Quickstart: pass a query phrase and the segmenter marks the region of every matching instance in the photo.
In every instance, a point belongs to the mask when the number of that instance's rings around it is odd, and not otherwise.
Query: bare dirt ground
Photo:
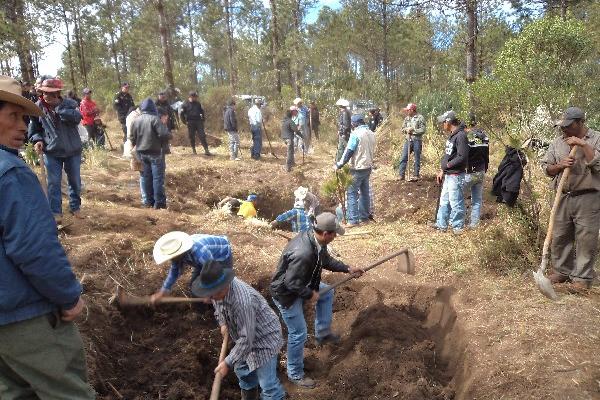
[[[397,272],[391,262],[378,267],[359,280],[337,289],[334,310],[334,328],[342,334],[341,344],[318,347],[310,334],[305,355],[307,373],[319,381],[316,390],[302,391],[289,386],[285,377],[282,352],[281,378],[294,399],[600,399],[600,293],[596,287],[589,296],[577,296],[561,291],[561,301],[551,302],[540,295],[525,267],[537,268],[537,259],[526,259],[521,250],[529,238],[521,238],[512,227],[518,215],[487,200],[482,228],[459,236],[434,232],[425,226],[433,218],[437,190],[429,169],[420,183],[397,182],[387,150],[379,150],[378,168],[373,174],[377,222],[357,229],[371,232],[367,235],[339,237],[332,246],[351,265],[363,265],[403,246],[411,247],[417,258],[417,273],[413,278]],[[334,149],[321,140],[314,154],[290,174],[282,172],[284,146],[274,141],[279,160],[265,153],[261,162],[250,160],[246,133],[241,162],[228,161],[226,143],[215,149],[217,157],[192,156],[181,131],[167,163],[167,211],[141,208],[137,176],[114,150],[102,165],[84,166],[83,221],[76,221],[60,234],[77,274],[83,281],[87,311],[79,323],[86,345],[91,380],[101,399],[208,399],[222,339],[210,312],[198,312],[186,304],[121,310],[109,301],[119,283],[131,294],[148,295],[160,287],[168,268],[155,266],[151,255],[154,241],[169,230],[224,234],[232,240],[236,274],[268,296],[268,284],[286,240],[271,231],[215,211],[212,205],[225,195],[245,196],[251,191],[260,193],[259,216],[268,219],[293,206],[293,189],[302,183],[317,193],[322,180],[329,172]],[[221,399],[239,399],[239,392],[234,374],[224,380]],[[174,295],[187,296],[188,274],[179,279]],[[332,282],[341,277],[327,273],[323,279]],[[390,142],[382,135],[379,148]],[[506,265],[521,265],[520,272]]]

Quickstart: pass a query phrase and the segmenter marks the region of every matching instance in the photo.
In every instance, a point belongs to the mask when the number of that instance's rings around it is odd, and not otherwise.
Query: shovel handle
[[[408,252],[408,248],[403,248],[403,249],[382,258],[374,262],[366,267],[361,269],[365,272],[378,266],[384,263],[389,260],[394,258],[400,255]],[[319,295],[322,295],[335,288],[355,278],[351,274],[343,279],[319,291]]]
[[[40,154],[38,158],[39,158],[41,174],[42,186],[43,191],[46,196],[48,195],[47,190],[47,174],[45,166],[45,162],[44,159],[43,154]]]
[[[217,373],[213,382],[210,398],[210,400],[218,400],[221,384],[223,377],[220,373]],[[225,359],[228,343],[228,332],[225,332],[223,340],[219,357],[219,364]]]

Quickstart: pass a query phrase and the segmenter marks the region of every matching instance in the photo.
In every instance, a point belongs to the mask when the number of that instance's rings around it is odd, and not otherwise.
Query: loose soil
[[[500,212],[490,200],[486,203],[482,229],[459,237],[429,231],[424,223],[433,218],[437,188],[429,175],[418,183],[398,182],[391,167],[382,156],[373,175],[377,223],[358,228],[365,235],[340,237],[332,245],[333,250],[351,265],[362,265],[404,246],[412,248],[417,258],[417,276],[411,277],[397,272],[389,262],[369,272],[365,277],[338,288],[335,294],[333,328],[343,336],[340,344],[317,346],[314,340],[312,311],[308,311],[309,337],[305,353],[307,374],[318,380],[317,388],[309,392],[291,386],[285,377],[285,350],[281,356],[280,377],[292,399],[566,399],[600,399],[600,362],[597,323],[600,316],[600,297],[596,288],[588,297],[564,295],[559,303],[552,303],[541,297],[529,279],[477,269],[471,249],[491,230]],[[319,194],[319,184],[328,173],[335,148],[319,142],[315,153],[289,175],[281,170],[283,161],[264,153],[262,162],[249,160],[247,135],[243,136],[243,162],[228,161],[226,144],[214,149],[216,157],[192,156],[188,148],[173,146],[173,154],[167,158],[167,211],[141,208],[137,176],[114,151],[106,167],[84,165],[83,221],[75,221],[60,234],[78,277],[83,280],[87,309],[79,323],[85,341],[91,382],[102,399],[208,399],[222,339],[210,311],[187,305],[175,305],[121,309],[111,301],[117,284],[134,295],[149,295],[159,288],[169,267],[155,265],[151,257],[154,240],[170,230],[228,235],[232,242],[236,274],[268,297],[268,285],[287,240],[258,224],[250,224],[216,210],[214,204],[227,195],[243,198],[250,192],[259,193],[258,216],[268,220],[293,206],[293,190],[301,184]],[[239,399],[239,390],[233,373],[224,380],[220,399]],[[172,294],[187,297],[189,273],[180,278]],[[339,274],[323,273],[327,283],[340,279]],[[276,142],[275,152],[285,154],[284,144]],[[336,202],[332,199],[321,199],[327,209]],[[115,127],[114,142],[119,138]]]

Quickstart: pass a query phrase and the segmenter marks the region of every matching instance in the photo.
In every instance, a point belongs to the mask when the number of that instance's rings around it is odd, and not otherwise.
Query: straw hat
[[[348,100],[341,98],[336,102],[337,107],[338,106],[345,107],[349,107],[349,105],[350,105]]]
[[[34,103],[22,96],[21,86],[18,81],[7,76],[0,75],[0,101],[2,101],[20,106],[25,109],[25,114],[35,116],[41,116],[43,111]]]
[[[294,194],[295,198],[300,199],[302,200],[306,198],[308,192],[308,188],[301,186],[294,191]]]
[[[297,106],[298,104],[303,102],[303,100],[302,99],[298,97],[299,98],[295,98],[293,101],[293,104]]]
[[[186,233],[178,231],[173,231],[164,235],[156,241],[153,251],[153,255],[155,262],[159,265],[176,257],[186,252],[192,248],[193,242],[191,236]]]

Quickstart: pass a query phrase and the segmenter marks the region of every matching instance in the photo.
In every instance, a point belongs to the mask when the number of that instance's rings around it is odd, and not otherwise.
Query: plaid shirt
[[[277,222],[285,222],[290,221],[292,226],[292,232],[302,232],[307,231],[311,229],[311,225],[304,209],[302,208],[294,208],[284,213],[279,215],[276,219]]]
[[[230,242],[226,236],[221,236],[202,234],[190,235],[194,243],[191,249],[185,253],[184,257],[176,262],[172,262],[170,270],[167,277],[164,282],[162,288],[164,290],[170,291],[180,275],[185,264],[190,265],[194,268],[192,276],[192,281],[200,272],[203,267],[207,262],[212,260],[217,261],[231,261],[232,255]]]
[[[216,318],[220,326],[226,325],[230,336],[235,345],[225,359],[228,366],[233,367],[237,362],[246,361],[250,371],[257,369],[278,354],[283,344],[281,325],[278,317],[268,304],[264,297],[248,284],[234,277],[228,293],[222,301],[212,301],[215,311]]]

